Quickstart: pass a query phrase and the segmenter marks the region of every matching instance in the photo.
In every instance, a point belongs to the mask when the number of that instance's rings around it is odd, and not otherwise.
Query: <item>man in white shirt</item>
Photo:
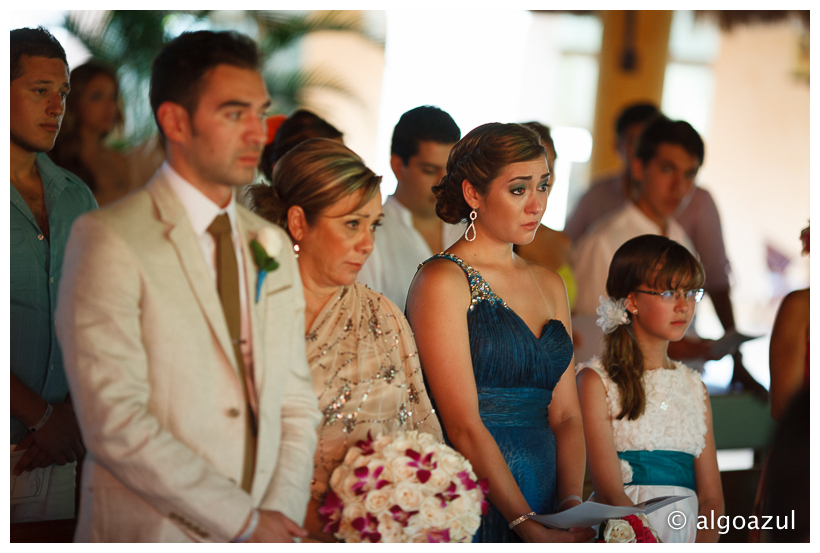
[[[267,136],[263,118],[270,103],[259,68],[261,60],[253,40],[233,32],[200,31],[181,35],[166,45],[153,63],[150,98],[154,115],[166,145],[167,161],[145,187],[119,202],[77,220],[68,241],[56,321],[70,385],[87,450],[76,540],[109,542],[250,541],[289,541],[307,534],[300,526],[304,520],[320,417],[304,350],[304,300],[298,268],[286,234],[236,203],[234,189],[251,181]],[[249,246],[256,239],[275,262],[263,260],[267,275],[257,289],[261,275]]]
[[[616,250],[629,239],[645,234],[656,234],[665,236],[681,243],[696,255],[694,248],[684,230],[672,217],[690,189],[703,160],[704,145],[696,130],[684,121],[673,121],[661,116],[646,127],[640,138],[632,168],[638,187],[636,199],[598,222],[577,244],[573,252],[573,268],[578,284],[578,296],[575,307],[575,315],[594,314],[599,304],[599,295],[606,295],[606,282],[611,260]]]
[[[403,311],[405,307],[407,293],[419,263],[450,246],[463,234],[465,226],[445,224],[435,213],[436,198],[432,191],[446,173],[446,165],[451,148],[460,138],[460,129],[449,114],[434,106],[420,106],[402,115],[394,130],[391,147],[391,168],[397,180],[396,192],[387,198],[383,208],[384,217],[376,235],[374,250],[360,272],[357,280],[388,297]]]

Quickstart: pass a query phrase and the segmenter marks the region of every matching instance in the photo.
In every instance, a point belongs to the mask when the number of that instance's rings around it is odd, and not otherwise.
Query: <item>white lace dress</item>
[[[608,409],[612,427],[615,446],[617,452],[663,450],[690,454],[697,458],[705,447],[706,421],[706,392],[699,374],[682,363],[674,362],[674,370],[657,369],[645,372],[644,381],[647,401],[645,411],[637,420],[616,419],[621,410],[618,386],[609,378],[599,357],[595,357],[589,361],[578,365],[577,372],[588,367],[600,376],[606,389]],[[698,501],[694,490],[687,487],[666,485],[629,485],[633,478],[633,468],[627,460],[620,459],[621,469],[626,495],[634,502],[638,503],[654,497],[670,495],[692,496],[651,513],[648,518],[664,543],[695,542],[698,511]],[[681,511],[686,516],[686,524],[679,530],[672,529],[669,524],[669,516],[675,511]],[[683,522],[679,516],[674,522]]]

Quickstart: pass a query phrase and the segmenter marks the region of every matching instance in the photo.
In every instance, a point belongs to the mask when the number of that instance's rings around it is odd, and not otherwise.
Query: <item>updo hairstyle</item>
[[[537,133],[531,129],[519,124],[487,123],[472,130],[454,145],[450,153],[446,167],[447,173],[438,185],[431,187],[437,199],[436,212],[439,218],[448,223],[454,224],[467,219],[472,210],[464,198],[462,184],[465,179],[473,185],[480,195],[486,195],[490,184],[501,172],[507,166],[513,163],[534,160],[540,156],[546,158],[546,152]]]
[[[359,202],[352,211],[360,208],[372,199],[379,191],[382,177],[377,175],[365,165],[361,158],[347,147],[329,139],[315,138],[303,142],[288,152],[277,162],[272,174],[272,185],[258,184],[250,187],[249,192],[251,209],[261,216],[278,225],[290,233],[287,227],[288,209],[294,205],[303,208],[308,225],[313,225],[317,218],[342,199],[361,190],[363,194]]]

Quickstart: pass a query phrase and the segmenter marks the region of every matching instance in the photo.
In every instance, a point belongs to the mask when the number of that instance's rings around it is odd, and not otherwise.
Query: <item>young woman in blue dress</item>
[[[407,312],[415,336],[424,375],[448,441],[469,460],[478,476],[489,480],[490,507],[474,540],[483,542],[538,541],[586,541],[593,536],[589,529],[566,531],[548,529],[527,517],[571,508],[579,503],[583,485],[585,452],[579,403],[576,391],[567,294],[561,276],[549,269],[526,261],[513,252],[513,245],[531,242],[546,207],[550,186],[550,176],[543,147],[536,132],[517,124],[488,123],[473,130],[453,147],[447,165],[447,175],[433,189],[437,199],[436,212],[445,223],[470,222],[466,235],[447,250],[423,263],[408,293]]]

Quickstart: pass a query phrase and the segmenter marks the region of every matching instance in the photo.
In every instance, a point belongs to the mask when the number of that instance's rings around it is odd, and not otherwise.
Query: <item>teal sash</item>
[[[676,451],[662,450],[649,451],[639,450],[617,452],[619,459],[625,460],[631,465],[633,472],[632,481],[624,485],[656,485],[679,486],[695,490],[694,467],[693,468],[694,456],[690,454]]]

